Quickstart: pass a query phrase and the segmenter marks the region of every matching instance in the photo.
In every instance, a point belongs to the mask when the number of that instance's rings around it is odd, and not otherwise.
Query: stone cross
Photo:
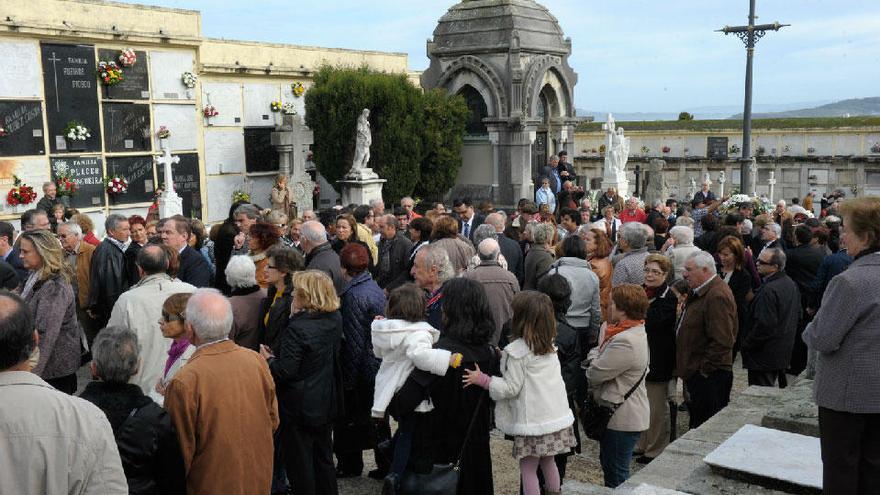
[[[159,212],[160,218],[166,218],[183,213],[182,198],[178,196],[174,188],[173,182],[172,165],[180,162],[179,156],[171,156],[171,153],[167,146],[166,139],[160,139],[160,147],[163,153],[161,157],[156,158],[156,162],[164,168],[164,190],[159,199]]]
[[[726,176],[725,171],[721,171],[719,174],[718,179],[717,178],[719,185],[719,197],[723,197],[724,195],[724,188],[726,180]]]
[[[757,194],[756,188],[757,166],[756,160],[753,156],[750,160],[748,167],[749,174],[751,178],[751,184],[753,189],[752,192],[752,196],[756,198]],[[743,194],[748,194],[748,191],[743,191]]]
[[[775,175],[775,171],[771,170],[770,172],[770,176],[768,180],[769,190],[769,196],[771,203],[773,202],[775,185],[776,183]]]
[[[283,114],[282,123],[278,131],[271,133],[271,142],[279,151],[279,173],[288,177],[288,183],[292,193],[291,201],[295,202],[298,208],[311,208],[314,183],[305,168],[306,158],[310,145],[314,143],[314,133],[303,122],[302,116],[295,114]]]

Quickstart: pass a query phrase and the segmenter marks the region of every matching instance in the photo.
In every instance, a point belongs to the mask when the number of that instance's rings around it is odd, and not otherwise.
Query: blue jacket
[[[372,278],[370,272],[366,271],[353,278],[340,294],[343,326],[343,341],[340,353],[343,385],[347,389],[356,388],[359,384],[374,380],[379,366],[379,360],[374,356],[371,341],[371,325],[376,315],[384,315],[385,301],[384,293]]]
[[[845,250],[841,250],[833,254],[824,258],[818,270],[814,279],[809,286],[809,307],[818,309],[826,289],[832,278],[845,271],[854,260]]]

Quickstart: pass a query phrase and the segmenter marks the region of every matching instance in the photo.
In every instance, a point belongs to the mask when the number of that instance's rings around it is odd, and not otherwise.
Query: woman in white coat
[[[613,488],[623,483],[629,476],[629,467],[634,447],[642,432],[648,429],[650,420],[648,399],[644,379],[648,368],[649,352],[644,320],[649,303],[643,287],[632,284],[624,284],[613,289],[610,324],[603,325],[599,339],[600,345],[591,351],[588,360],[590,364],[586,372],[591,392],[600,404],[619,405],[609,422],[604,436],[600,442],[600,461],[603,469],[605,486]],[[627,400],[623,398],[634,387],[633,392]]]
[[[149,395],[158,405],[163,405],[165,389],[167,385],[178,371],[186,364],[195,351],[195,347],[190,343],[189,336],[185,328],[185,309],[191,293],[177,293],[168,297],[163,304],[162,313],[159,324],[163,337],[172,339],[172,343],[168,351],[168,355],[163,374]]]

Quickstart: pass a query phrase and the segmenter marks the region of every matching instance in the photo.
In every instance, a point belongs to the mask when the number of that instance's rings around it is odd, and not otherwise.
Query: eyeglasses
[[[774,263],[766,261],[759,259],[757,259],[756,262],[757,265],[774,265]]]
[[[648,274],[653,275],[661,276],[664,275],[664,272],[660,270],[653,269],[649,269],[645,268],[644,272],[647,276]]]

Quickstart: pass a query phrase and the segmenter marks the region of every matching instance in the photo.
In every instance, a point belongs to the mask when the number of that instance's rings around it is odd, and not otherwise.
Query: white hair
[[[745,234],[749,234],[752,232],[753,228],[753,224],[751,220],[749,219],[744,219],[742,223],[741,232],[739,233]]]
[[[694,237],[694,230],[690,227],[679,225],[677,225],[670,230],[670,235],[674,240],[676,244],[692,244]]]
[[[777,238],[779,238],[780,237],[782,233],[782,229],[780,225],[774,222],[770,222],[766,224],[766,227],[774,232]]]
[[[692,217],[689,217],[681,216],[676,218],[676,226],[683,226],[693,228],[694,224],[694,221]]]
[[[552,241],[555,230],[552,224],[545,223],[536,223],[531,228],[533,243],[541,245],[546,244]]]
[[[318,221],[313,220],[303,223],[301,229],[301,237],[313,244],[320,245],[327,241],[325,227]]]
[[[489,261],[497,259],[500,252],[500,247],[496,239],[491,238],[487,238],[478,243],[478,255],[481,260],[485,261]]]
[[[418,251],[425,252],[424,262],[427,269],[434,267],[438,267],[438,279],[442,284],[455,276],[455,271],[450,261],[447,251],[441,247],[429,244]]]
[[[225,271],[227,283],[233,288],[242,288],[257,286],[256,277],[256,268],[254,262],[249,256],[243,255],[231,256]]]
[[[493,226],[496,230],[496,232],[499,228],[503,230],[505,226],[505,217],[501,213],[496,212],[487,216],[484,223]]]
[[[786,202],[786,201],[781,199],[775,204],[778,206],[782,205],[781,206],[785,207],[787,203]]]
[[[83,235],[82,228],[76,222],[72,221],[68,221],[59,225],[59,228],[63,227],[66,228],[69,234],[73,235],[82,241]]]
[[[714,275],[717,273],[716,263],[714,257],[709,253],[703,250],[692,253],[687,259],[692,261],[696,267],[703,269]]]
[[[384,207],[384,201],[380,198],[374,198],[370,200],[369,201],[369,205],[371,209],[376,207],[379,203],[382,203]]]
[[[626,242],[630,249],[635,250],[642,249],[645,245],[647,240],[648,234],[642,223],[636,222],[628,222],[621,227],[620,234]]]
[[[208,343],[218,341],[227,337],[232,328],[233,320],[232,308],[227,298],[216,289],[208,288],[202,288],[195,291],[190,298],[186,307],[186,320],[192,327],[195,334],[202,343]]]

